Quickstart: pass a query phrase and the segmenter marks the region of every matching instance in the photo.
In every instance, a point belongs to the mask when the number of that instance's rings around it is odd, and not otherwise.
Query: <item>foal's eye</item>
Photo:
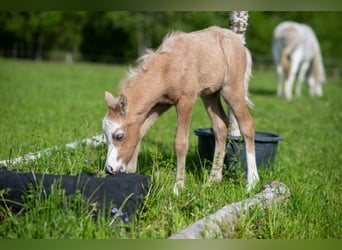
[[[117,133],[114,135],[114,139],[118,141],[120,141],[124,139],[125,135],[123,132],[119,132],[121,133]]]

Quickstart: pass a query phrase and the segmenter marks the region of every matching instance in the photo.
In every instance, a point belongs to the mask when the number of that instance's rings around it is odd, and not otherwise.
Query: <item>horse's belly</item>
[[[221,86],[219,85],[215,85],[217,86],[213,86],[207,87],[202,89],[199,94],[202,96],[209,95],[214,93],[220,90],[221,88]]]

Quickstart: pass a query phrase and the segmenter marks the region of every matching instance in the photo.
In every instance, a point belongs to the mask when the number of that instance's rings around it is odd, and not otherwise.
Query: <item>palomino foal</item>
[[[111,93],[105,92],[105,101],[109,109],[103,120],[103,127],[108,145],[106,167],[109,173],[114,174],[118,172],[136,172],[137,159],[141,140],[149,127],[166,111],[172,106],[175,106],[177,113],[177,128],[174,144],[177,160],[176,182],[173,190],[177,195],[179,190],[184,187],[185,175],[185,161],[188,145],[189,125],[193,106],[198,95],[202,98],[207,112],[211,119],[215,138],[215,151],[212,169],[210,174],[209,181],[221,181],[228,126],[230,120],[233,126],[232,131],[240,131],[245,139],[248,171],[247,178],[247,190],[249,191],[256,185],[259,180],[256,166],[254,142],[254,122],[248,111],[247,104],[252,105],[248,98],[248,84],[251,71],[251,56],[240,38],[232,31],[217,27],[211,27],[206,29],[189,33],[175,32],[167,35],[158,50],[148,53],[140,59],[139,67],[129,75],[122,87],[119,98],[115,98]],[[229,106],[229,119],[224,110],[220,99],[221,95]]]

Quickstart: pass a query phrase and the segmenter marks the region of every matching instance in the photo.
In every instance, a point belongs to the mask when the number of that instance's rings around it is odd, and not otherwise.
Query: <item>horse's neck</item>
[[[163,90],[159,87],[162,85],[156,82],[156,77],[148,79],[137,81],[130,84],[123,92],[126,97],[128,101],[129,111],[129,115],[137,121],[143,121],[148,113],[155,105],[155,104],[159,102],[163,94]]]

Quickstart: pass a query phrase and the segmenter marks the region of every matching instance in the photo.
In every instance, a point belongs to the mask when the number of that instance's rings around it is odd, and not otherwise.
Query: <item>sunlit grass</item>
[[[264,183],[273,180],[282,181],[291,189],[291,197],[287,203],[281,203],[264,210],[256,209],[242,217],[232,232],[221,237],[286,239],[303,238],[341,238],[342,198],[342,151],[341,128],[342,86],[340,81],[330,81],[324,86],[324,98],[310,98],[304,88],[302,97],[289,102],[275,97],[276,77],[273,69],[269,71],[256,71],[250,85],[251,98],[257,106],[251,111],[257,130],[277,133],[284,138],[279,144],[276,159],[271,170],[260,169],[261,186],[254,192],[258,192]],[[88,205],[79,194],[70,201],[57,186],[51,196],[40,199],[37,193],[33,193],[25,206],[27,213],[18,216],[0,206],[0,237],[8,238],[166,238],[184,227],[230,203],[245,199],[253,195],[244,193],[246,181],[242,174],[225,170],[222,183],[207,187],[207,181],[211,163],[200,160],[197,151],[197,136],[192,132],[195,128],[210,127],[210,121],[199,100],[193,110],[187,160],[186,189],[177,197],[172,192],[175,179],[176,159],[173,148],[176,123],[176,114],[174,108],[164,114],[148,132],[142,143],[137,172],[151,176],[152,180],[149,192],[144,201],[142,207],[129,223],[113,223],[104,215],[95,220],[90,214]],[[97,147],[82,145],[76,149],[66,149],[63,144],[101,133],[101,121],[106,109],[103,100],[104,90],[116,91],[119,80],[123,78],[127,67],[110,65],[41,63],[0,59],[0,131],[1,159],[7,159],[56,145],[60,146],[39,159],[12,167],[19,170],[40,173],[67,174],[94,173],[99,176],[105,176],[103,166],[106,155],[106,145]]]
[[[62,144],[94,135],[101,132],[101,120],[106,110],[103,100],[105,90],[116,91],[118,81],[124,77],[126,67],[120,66],[81,64],[43,63],[27,61],[6,60],[0,59],[0,133],[1,137],[0,146],[0,159],[22,155],[56,145]]]

